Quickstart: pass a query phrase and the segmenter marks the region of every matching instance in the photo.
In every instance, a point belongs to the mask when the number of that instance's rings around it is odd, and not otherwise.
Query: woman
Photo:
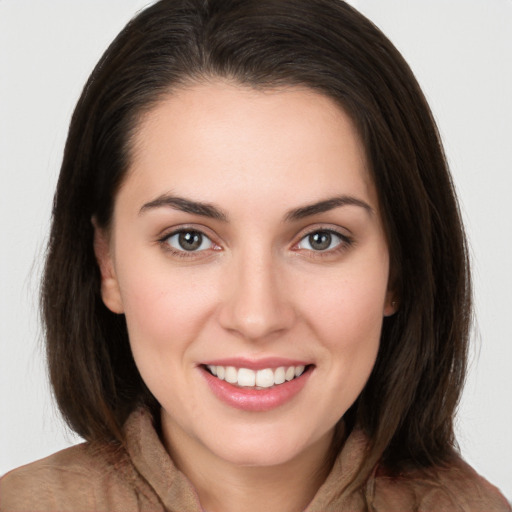
[[[388,40],[356,11],[338,1],[173,1],[160,1],[133,20],[107,50],[88,82],[73,116],[55,199],[53,222],[43,286],[43,305],[52,385],[65,418],[88,442],[8,474],[1,482],[1,510],[458,510],[510,510],[503,497],[460,459],[454,448],[453,417],[464,376],[470,311],[470,289],[465,240],[453,189],[431,113],[409,68]]]

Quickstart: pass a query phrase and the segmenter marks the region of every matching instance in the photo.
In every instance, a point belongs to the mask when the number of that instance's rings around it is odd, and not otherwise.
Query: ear
[[[386,298],[384,308],[384,316],[387,317],[394,315],[398,310],[399,308],[399,303],[395,295],[394,291],[390,290],[387,291]]]
[[[400,293],[396,290],[400,288],[398,284],[398,274],[396,270],[397,267],[391,263],[389,273],[387,290],[385,299],[383,315],[384,317],[388,317],[392,316],[399,310],[400,302]]]
[[[106,230],[99,227],[94,216],[91,221],[94,228],[94,241],[93,243],[95,256],[100,270],[101,278],[101,293],[102,299],[106,307],[114,313],[120,314],[124,312],[118,281],[116,276],[111,254],[110,241],[110,237]]]

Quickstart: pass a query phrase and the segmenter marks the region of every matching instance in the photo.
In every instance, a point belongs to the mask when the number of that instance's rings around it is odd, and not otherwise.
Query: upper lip
[[[222,366],[226,367],[231,366],[237,368],[245,368],[255,370],[259,370],[269,368],[274,368],[296,366],[306,366],[312,363],[307,361],[296,359],[277,357],[267,357],[259,359],[250,359],[241,357],[224,358],[205,361],[200,364],[207,366]]]

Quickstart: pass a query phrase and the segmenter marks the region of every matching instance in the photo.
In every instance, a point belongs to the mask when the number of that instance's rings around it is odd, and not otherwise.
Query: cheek
[[[150,265],[136,272],[127,272],[125,281],[121,275],[123,301],[131,349],[137,367],[144,381],[159,402],[171,409],[186,407],[188,392],[184,384],[191,375],[194,369],[192,354],[194,347],[211,309],[211,295],[214,290],[213,286],[207,287],[205,293],[204,280],[190,278],[190,271],[170,270],[164,266]]]
[[[345,386],[353,387],[362,389],[374,365],[379,346],[383,319],[382,310],[382,299],[380,295],[369,298],[361,289],[352,293],[347,287],[347,295],[341,300],[332,300],[326,303],[318,312],[317,317],[319,321],[316,327],[318,337],[322,342],[329,353],[331,359],[330,364],[332,370],[336,372],[337,378],[343,380]]]
[[[358,346],[379,338],[383,320],[387,289],[387,268],[384,264],[381,271],[376,271],[375,267],[362,265],[358,268],[353,268],[348,272],[329,276],[322,283],[316,282],[314,286],[309,287],[310,291],[304,296],[311,323],[320,331],[324,333],[321,337],[336,347],[349,348],[353,344]]]
[[[130,340],[134,353],[139,347],[151,348],[154,357],[161,357],[171,346],[175,350],[184,347],[195,339],[212,307],[212,296],[216,287],[204,285],[204,276],[196,275],[188,269],[169,269],[169,265],[152,263],[147,265],[136,265],[136,272],[131,268],[122,269],[119,276],[122,297]]]
[[[309,305],[307,316],[309,327],[323,346],[323,360],[328,377],[324,379],[331,391],[330,396],[337,400],[342,389],[343,403],[334,406],[341,406],[342,414],[357,397],[365,385],[375,363],[379,347],[387,289],[387,267],[385,259],[382,266],[376,265],[373,259],[372,264],[355,266],[349,272],[336,276],[324,281],[322,286],[317,282],[316,288],[311,288],[306,301]]]

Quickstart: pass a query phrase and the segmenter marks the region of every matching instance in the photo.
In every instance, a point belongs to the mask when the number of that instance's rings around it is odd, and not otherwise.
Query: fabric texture
[[[0,512],[6,512],[194,512],[203,512],[197,495],[191,483],[174,465],[159,438],[153,424],[153,418],[144,408],[131,413],[126,425],[126,449],[114,444],[83,443],[7,473],[0,481]],[[304,512],[356,512],[360,511],[389,512],[419,511],[503,512],[512,510],[510,506],[498,490],[477,474],[461,459],[450,468],[424,471],[418,470],[393,478],[375,471],[363,490],[351,491],[344,490],[363,458],[367,440],[361,431],[355,430],[349,436],[329,475]]]

